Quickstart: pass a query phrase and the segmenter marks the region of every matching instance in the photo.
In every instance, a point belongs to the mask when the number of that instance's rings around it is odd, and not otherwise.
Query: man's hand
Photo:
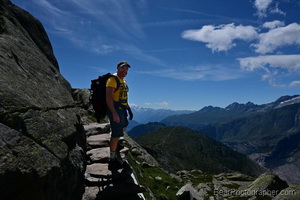
[[[116,112],[114,115],[113,113],[113,118],[114,122],[119,123],[120,123],[120,118],[118,114]]]
[[[131,120],[133,119],[133,114],[131,110],[129,110],[129,117],[130,115],[129,120]]]
[[[130,107],[128,105],[127,109],[129,114],[129,120],[132,120],[133,118],[133,114]]]

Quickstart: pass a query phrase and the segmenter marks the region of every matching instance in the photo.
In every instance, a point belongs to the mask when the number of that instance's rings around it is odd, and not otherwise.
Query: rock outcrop
[[[177,174],[180,178],[188,183],[179,190],[176,195],[178,199],[195,199],[199,200],[206,199],[214,200],[221,199],[258,199],[291,200],[295,200],[300,198],[299,185],[288,185],[286,181],[281,180],[278,176],[270,173],[265,173],[261,175],[256,179],[247,175],[242,174],[238,173],[223,173],[216,175],[212,175],[206,174],[198,170],[188,171],[179,171]]]
[[[81,199],[84,188],[85,154],[84,156],[85,140],[84,131],[73,99],[71,86],[60,73],[49,39],[41,23],[27,12],[14,5],[8,0],[0,0],[0,195],[3,200],[23,199],[40,200],[71,200]]]

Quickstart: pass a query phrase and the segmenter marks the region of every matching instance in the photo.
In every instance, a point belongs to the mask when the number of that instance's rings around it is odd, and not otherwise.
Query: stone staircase
[[[124,168],[119,170],[113,171],[108,170],[108,164],[110,153],[109,149],[110,131],[110,126],[106,123],[102,124],[96,123],[92,123],[83,126],[86,132],[87,142],[87,153],[86,151],[87,165],[85,175],[85,192],[83,196],[82,200],[146,200],[142,192],[145,192],[145,188],[139,185],[136,180],[134,176],[133,171],[126,159],[126,154],[128,153],[129,149],[125,147],[121,151],[121,156],[125,159],[125,164]]]

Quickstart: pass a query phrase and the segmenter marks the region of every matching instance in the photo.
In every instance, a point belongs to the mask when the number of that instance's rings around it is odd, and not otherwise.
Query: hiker
[[[127,76],[128,70],[131,66],[125,61],[120,61],[117,66],[117,74],[113,74],[118,78],[120,83],[120,87],[115,91],[117,87],[117,80],[113,77],[109,78],[106,83],[106,101],[108,108],[108,112],[107,112],[110,122],[111,129],[110,150],[110,154],[109,169],[111,170],[115,169],[122,168],[123,162],[119,155],[118,148],[118,144],[119,138],[123,136],[123,132],[128,124],[127,115],[128,117],[127,110],[129,114],[129,119],[132,120],[133,114],[128,103],[128,97],[127,95],[128,91],[128,87],[124,78]]]

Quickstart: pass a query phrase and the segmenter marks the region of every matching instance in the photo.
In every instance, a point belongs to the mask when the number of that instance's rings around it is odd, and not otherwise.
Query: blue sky
[[[117,63],[122,60],[126,60],[132,66],[126,78],[130,88],[129,103],[143,107],[173,109],[183,109],[198,110],[207,105],[225,107],[233,102],[244,103],[250,101],[256,104],[262,104],[272,102],[281,96],[299,94],[300,80],[300,2],[295,0],[162,0],[27,0],[12,0],[13,3],[26,10],[41,21],[47,32],[51,42],[63,76],[69,81],[73,88],[90,88],[90,80],[108,72],[115,72]]]

